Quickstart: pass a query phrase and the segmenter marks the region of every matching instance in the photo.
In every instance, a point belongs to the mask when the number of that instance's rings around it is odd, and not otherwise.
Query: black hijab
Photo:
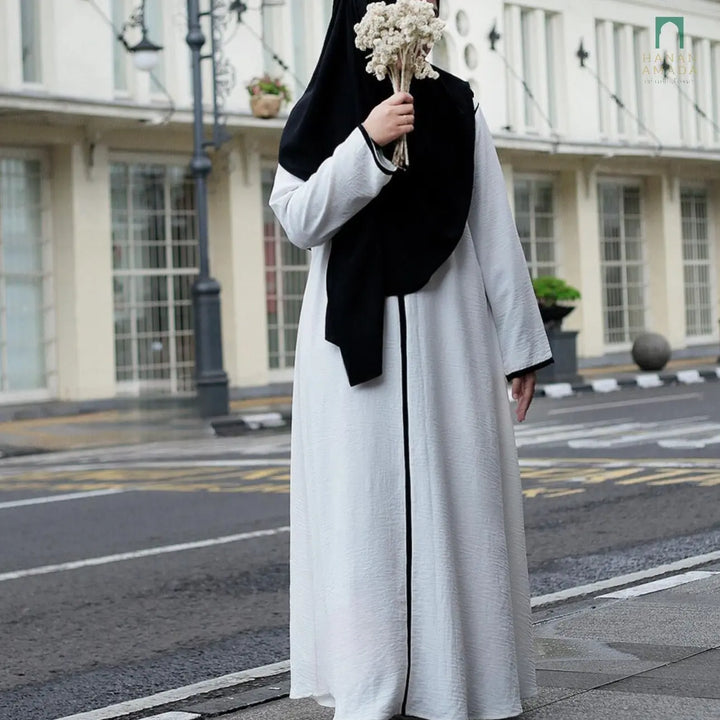
[[[333,235],[327,275],[326,339],[339,347],[351,387],[379,376],[382,372],[384,297],[418,292],[452,253],[464,231],[473,191],[475,126],[472,91],[467,83],[439,69],[440,79],[413,80],[411,88],[415,107],[415,129],[408,136],[410,167],[405,171],[397,171],[378,196],[346,223]],[[331,20],[319,60],[308,87],[290,114],[280,144],[279,163],[285,170],[306,181],[363,120],[375,106],[392,95],[391,81],[379,81],[366,71],[366,52],[356,49],[354,26],[366,13],[367,0],[334,0]]]

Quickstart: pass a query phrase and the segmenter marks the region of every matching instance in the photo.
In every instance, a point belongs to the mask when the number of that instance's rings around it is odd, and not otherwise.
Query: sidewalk
[[[230,401],[230,417],[217,420],[213,424],[197,416],[193,398],[113,399],[83,403],[48,402],[0,408],[0,457],[50,451],[93,448],[179,440],[191,440],[208,437],[242,434],[251,430],[275,427],[287,427],[291,419],[291,384],[285,383],[266,387],[235,390],[238,399]],[[567,387],[538,386],[537,397],[554,395],[560,397],[576,392],[607,391],[607,382],[617,381],[617,387],[636,387],[639,370],[630,364],[580,370],[584,381]],[[659,385],[680,382],[693,382],[693,376],[678,379],[677,373],[693,373],[707,381],[720,380],[716,358],[671,361],[658,378]]]
[[[720,708],[720,564],[658,581],[534,613],[534,621],[538,659],[539,695],[527,704],[521,720],[719,720]],[[237,709],[222,713],[222,699],[190,702],[172,708],[178,713],[145,716],[156,719],[206,720],[211,717],[221,720],[331,720],[334,712],[309,700],[287,700],[288,674],[265,679],[265,686],[239,692],[237,687],[230,702]],[[673,582],[681,584],[661,589]]]

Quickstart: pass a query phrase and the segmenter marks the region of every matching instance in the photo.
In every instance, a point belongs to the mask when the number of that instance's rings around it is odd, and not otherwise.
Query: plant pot
[[[271,94],[261,94],[251,96],[250,101],[250,105],[253,115],[258,118],[267,119],[272,118],[277,116],[280,110],[282,102],[282,96]]]
[[[543,322],[548,331],[552,329],[560,330],[562,322],[562,320],[574,310],[574,306],[554,305],[547,305],[539,304],[540,311]]]
[[[552,328],[547,331],[548,339],[553,357],[554,363],[537,371],[537,382],[543,384],[566,382],[572,384],[580,382],[582,378],[578,375],[576,342],[578,331],[565,331]]]

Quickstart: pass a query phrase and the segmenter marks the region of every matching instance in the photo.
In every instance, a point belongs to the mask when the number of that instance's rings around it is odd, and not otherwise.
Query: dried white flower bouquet
[[[408,92],[413,78],[426,78],[437,79],[439,75],[428,62],[427,56],[435,43],[441,39],[445,23],[436,17],[433,3],[423,0],[398,0],[393,4],[375,2],[368,4],[366,14],[355,27],[357,49],[371,51],[366,69],[368,73],[373,74],[380,80],[390,77],[394,92]],[[406,135],[397,144],[392,160],[398,166],[407,167],[409,163]]]

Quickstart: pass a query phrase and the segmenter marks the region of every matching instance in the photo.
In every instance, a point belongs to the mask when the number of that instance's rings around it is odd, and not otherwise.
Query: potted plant
[[[573,311],[575,305],[558,304],[577,300],[581,298],[580,292],[575,287],[571,286],[561,279],[553,276],[541,276],[533,279],[533,288],[539,305],[542,318],[548,330],[560,330],[562,320]]]
[[[256,77],[246,84],[250,97],[250,105],[254,116],[265,119],[275,117],[279,112],[283,101],[290,101],[291,96],[288,88],[279,77],[275,78],[266,73],[262,76]]]
[[[564,331],[561,327],[562,321],[575,307],[570,303],[581,298],[580,292],[561,279],[551,276],[542,276],[533,279],[533,286],[547,334],[554,360],[554,364],[538,370],[538,380],[542,383],[565,382],[574,383],[580,380],[577,370],[577,353],[576,349],[577,331]]]

